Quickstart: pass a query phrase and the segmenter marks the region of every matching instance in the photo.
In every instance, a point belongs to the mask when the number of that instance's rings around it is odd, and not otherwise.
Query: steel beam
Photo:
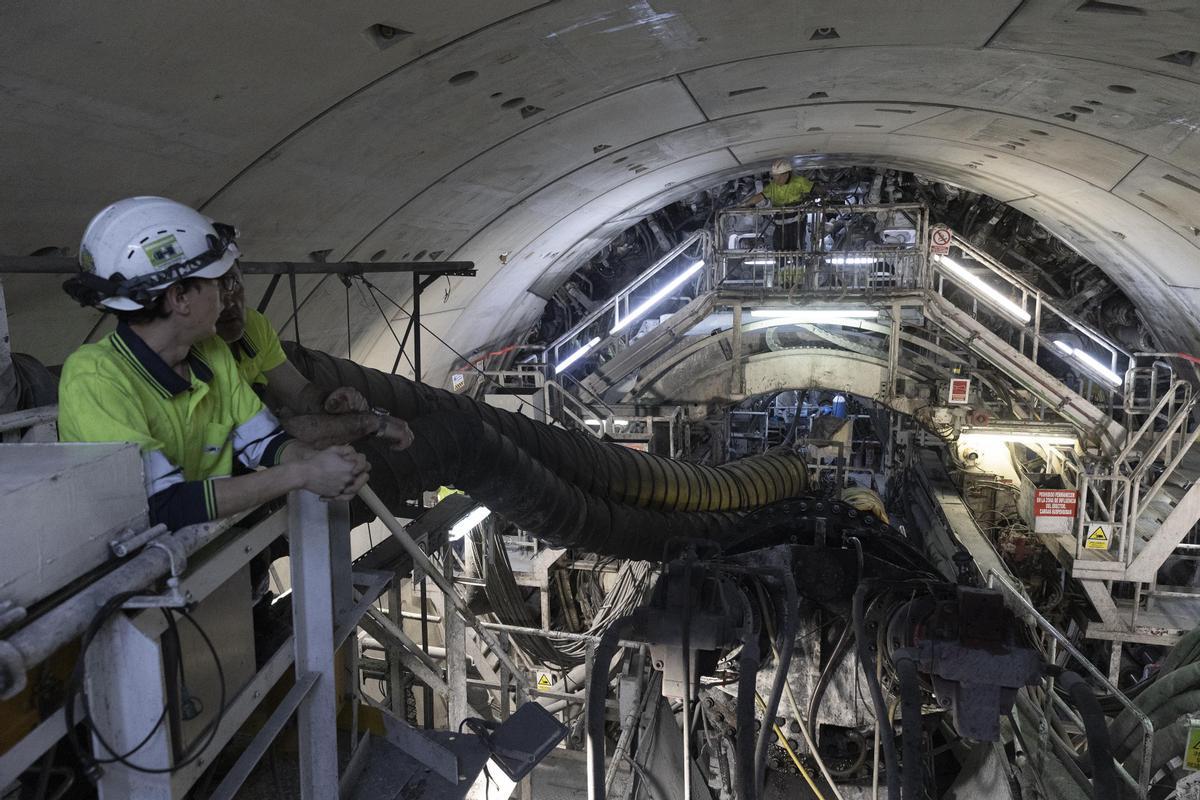
[[[447,275],[472,276],[476,274],[474,261],[414,262],[340,262],[332,263],[240,260],[239,265],[244,275],[341,275],[348,276],[368,274],[403,273],[438,276]],[[0,256],[0,274],[73,274],[81,271],[78,263],[74,258],[56,257],[36,257]]]

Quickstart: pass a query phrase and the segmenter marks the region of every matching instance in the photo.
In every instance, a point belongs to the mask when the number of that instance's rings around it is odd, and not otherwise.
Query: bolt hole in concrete
[[[1136,93],[1136,89],[1129,86],[1117,84],[1114,84],[1107,87],[1109,91],[1120,94],[1131,94]]]
[[[525,103],[525,97],[514,97],[502,103],[501,107],[505,109],[515,108]]]
[[[380,50],[387,49],[413,34],[397,26],[385,23],[378,23],[367,28],[364,32],[364,36]]]
[[[496,99],[499,98],[503,96],[503,92],[495,92],[488,96],[492,99]]]
[[[478,77],[478,72],[473,70],[468,70],[456,74],[450,77],[447,81],[452,85],[462,85],[470,82]]]
[[[381,260],[386,254],[386,249],[382,249],[371,255],[370,260],[372,262],[377,262]]]
[[[1089,114],[1093,113],[1093,109],[1087,106],[1073,105],[1071,107],[1072,111],[1085,114]]]
[[[1035,129],[1031,129],[1029,132],[1032,134],[1042,136],[1049,136],[1049,133],[1041,130]]]

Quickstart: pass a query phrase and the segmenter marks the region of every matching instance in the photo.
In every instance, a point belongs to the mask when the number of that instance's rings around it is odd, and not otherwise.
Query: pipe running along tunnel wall
[[[591,436],[558,428],[451,392],[363,366],[288,342],[283,345],[290,360],[309,380],[326,389],[349,385],[362,393],[373,406],[381,407],[410,423],[434,411],[452,411],[481,420],[560,479],[589,495],[636,507],[660,511],[719,512],[751,509],[805,493],[809,481],[803,460],[791,454],[765,454],[714,467],[673,460],[602,441]],[[464,489],[455,475],[445,479]]]

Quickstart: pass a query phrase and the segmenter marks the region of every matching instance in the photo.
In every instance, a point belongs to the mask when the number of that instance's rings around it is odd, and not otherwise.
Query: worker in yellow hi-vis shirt
[[[60,387],[59,437],[64,442],[135,442],[141,449],[152,522],[174,529],[253,508],[292,490],[305,489],[329,498],[349,499],[367,482],[367,461],[347,445],[317,449],[291,439],[242,378],[227,346],[213,334],[223,306],[221,283],[239,256],[233,228],[214,222],[182,204],[159,197],[133,197],[115,203],[97,214],[86,229],[80,251],[81,273],[63,286],[78,301],[117,314],[118,328],[96,344],[83,345],[65,361]],[[251,468],[267,467],[246,475],[231,477],[234,459]]]
[[[770,172],[770,182],[764,185],[762,190],[747,198],[741,205],[748,207],[754,206],[767,199],[773,208],[784,208],[801,205],[812,196],[817,189],[816,184],[804,176],[794,174],[790,160],[781,158],[773,163]],[[804,244],[800,241],[800,222],[798,214],[781,214],[774,217],[773,248],[776,252],[787,253],[800,250]],[[796,258],[783,257],[779,267],[797,272],[801,267]],[[781,273],[782,286],[787,283]],[[799,274],[792,276],[794,280],[799,280]]]
[[[352,387],[341,387],[327,393],[304,377],[286,358],[277,333],[263,313],[245,307],[245,292],[240,267],[235,263],[225,277],[222,296],[224,307],[216,326],[218,335],[229,345],[243,377],[271,409],[283,419],[284,428],[295,437],[315,446],[348,443],[370,435],[379,438],[395,449],[402,450],[412,443],[412,434],[406,422],[379,410],[372,410],[364,397]]]

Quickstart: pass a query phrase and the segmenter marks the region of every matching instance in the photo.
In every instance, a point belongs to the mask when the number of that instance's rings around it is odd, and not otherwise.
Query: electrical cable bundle
[[[211,653],[220,684],[220,699],[217,712],[200,733],[191,747],[181,752],[179,740],[172,741],[176,751],[175,763],[167,766],[150,766],[134,763],[130,759],[149,743],[164,721],[171,721],[173,730],[177,731],[176,709],[168,701],[154,724],[139,743],[124,753],[119,753],[95,725],[86,691],[86,666],[88,649],[104,624],[121,611],[125,603],[142,592],[132,591],[114,595],[99,611],[82,638],[76,664],[67,686],[64,707],[67,736],[90,781],[98,782],[104,764],[118,763],[134,771],[149,774],[175,773],[199,759],[214,740],[226,711],[227,685],[224,670],[214,643],[188,610],[165,607],[161,608],[171,636],[178,642],[175,614],[181,616],[193,626]],[[183,684],[182,663],[177,670],[171,670],[166,679],[175,686],[168,685],[168,696],[178,696],[178,687]],[[107,755],[96,756],[80,735],[79,726],[89,731],[97,744]],[[82,719],[76,716],[77,701],[83,712]]]
[[[494,614],[502,623],[529,627],[539,627],[533,611],[524,601],[521,590],[516,582],[504,542],[503,528],[490,519],[482,525],[483,536],[471,538],[477,563],[486,563],[486,581],[484,589]],[[604,599],[585,630],[578,632],[599,637],[613,620],[626,615],[644,603],[651,589],[654,572],[648,563],[636,561],[625,561],[620,566],[613,585],[604,595]],[[562,668],[569,668],[582,663],[586,656],[586,642],[571,640],[558,640],[534,635],[512,634],[513,645],[522,650],[533,660]]]

